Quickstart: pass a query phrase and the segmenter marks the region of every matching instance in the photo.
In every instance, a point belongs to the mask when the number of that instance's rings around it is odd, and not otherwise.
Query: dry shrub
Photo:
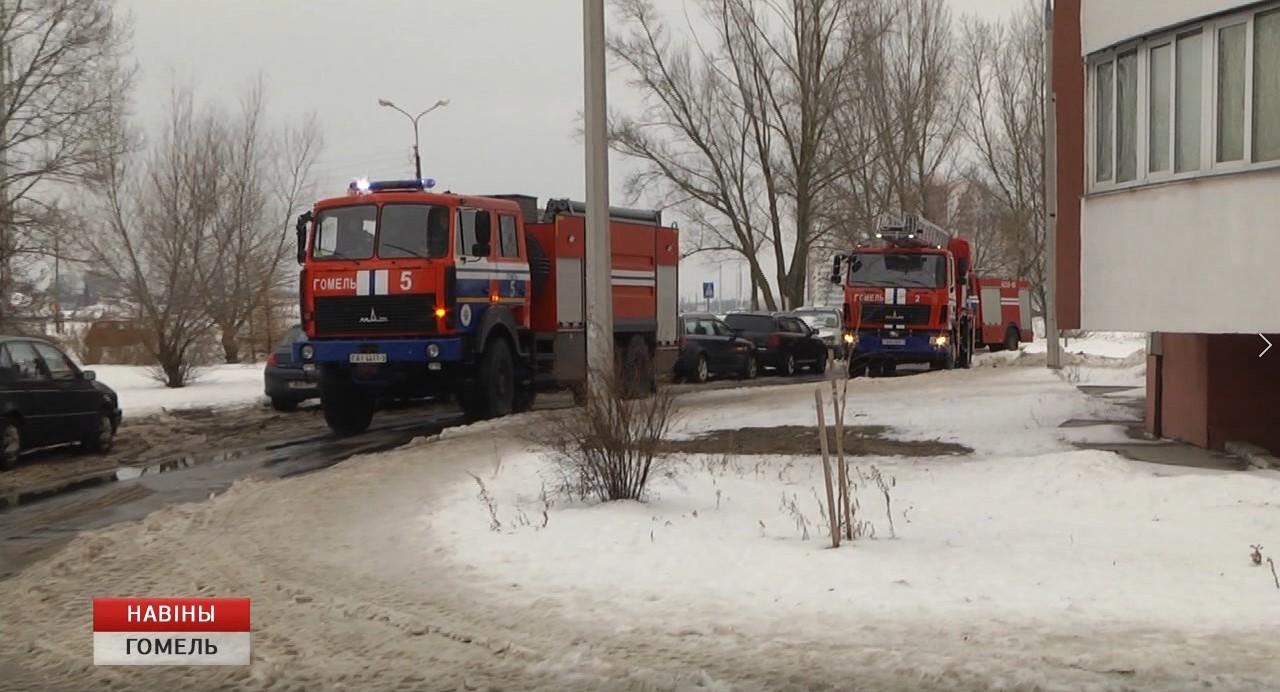
[[[582,407],[556,412],[542,431],[536,434],[537,441],[551,450],[562,479],[561,491],[577,499],[603,501],[642,500],[648,481],[661,470],[665,437],[677,419],[677,411],[673,395],[664,386],[648,396],[631,398],[623,395],[628,390],[621,375],[615,374],[605,378],[600,392],[587,392]]]

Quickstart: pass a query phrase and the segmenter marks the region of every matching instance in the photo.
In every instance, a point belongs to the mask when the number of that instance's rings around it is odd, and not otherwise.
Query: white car
[[[818,332],[817,336],[837,358],[843,358],[845,349],[842,341],[843,330],[841,310],[837,308],[821,307],[806,307],[794,310],[793,313],[802,319]]]

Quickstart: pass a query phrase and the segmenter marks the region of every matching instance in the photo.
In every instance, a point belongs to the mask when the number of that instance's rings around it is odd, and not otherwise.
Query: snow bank
[[[195,382],[178,390],[167,388],[152,377],[148,367],[102,364],[85,367],[94,371],[97,378],[117,391],[125,417],[154,414],[164,410],[205,407],[224,407],[257,404],[264,400],[263,364],[221,365],[201,370]]]
[[[1280,532],[1280,517],[1271,506],[1276,479],[1247,475],[1163,476],[1104,452],[1074,451],[1031,457],[959,462],[949,459],[859,460],[864,475],[872,464],[896,480],[889,507],[875,484],[859,489],[860,518],[874,524],[876,537],[832,550],[821,532],[821,467],[812,459],[686,460],[670,478],[659,478],[649,503],[552,507],[544,529],[539,488],[556,480],[534,455],[507,459],[503,472],[483,479],[502,527],[492,532],[489,508],[476,499],[476,486],[458,488],[449,507],[432,516],[437,535],[464,568],[488,579],[500,608],[518,608],[537,598],[556,598],[574,618],[664,621],[676,628],[708,623],[751,631],[766,631],[772,622],[835,614],[850,625],[884,620],[924,628],[936,620],[1131,623],[1180,629],[1269,627],[1276,611],[1258,605],[1276,597],[1270,574],[1249,564],[1248,547]]]
[[[821,465],[812,457],[681,457],[654,482],[649,502],[588,505],[544,495],[543,488],[557,488],[559,477],[542,456],[531,452],[507,457],[477,482],[455,486],[443,504],[424,510],[422,520],[456,563],[490,593],[494,607],[516,609],[547,600],[578,621],[661,622],[669,629],[716,627],[759,634],[791,626],[814,634],[820,619],[833,631],[873,626],[924,633],[944,622],[996,627],[1019,621],[1070,633],[1103,628],[1155,628],[1172,636],[1273,626],[1275,587],[1268,569],[1250,564],[1250,547],[1280,533],[1280,515],[1273,510],[1277,474],[1185,472],[1128,461],[1107,452],[1077,450],[1064,441],[1084,434],[1056,427],[1069,418],[1101,418],[1123,410],[1082,394],[1046,371],[1011,368],[933,373],[914,377],[856,380],[850,389],[849,424],[892,425],[894,438],[955,440],[976,450],[966,458],[854,458],[861,473],[859,519],[870,522],[876,536],[831,551],[823,534]],[[709,392],[691,397],[679,432],[683,438],[711,429],[814,423],[813,386],[791,386],[744,392]],[[890,486],[888,502],[871,476],[875,467]]]

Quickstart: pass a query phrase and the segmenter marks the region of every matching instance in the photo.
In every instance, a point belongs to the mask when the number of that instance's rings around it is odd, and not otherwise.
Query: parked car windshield
[[[748,314],[737,315],[731,314],[726,316],[725,321],[732,329],[747,332],[775,332],[774,318],[763,315],[746,315]]]
[[[837,313],[831,312],[807,312],[799,314],[802,319],[815,329],[831,329],[840,327],[840,317]]]
[[[708,336],[727,336],[732,333],[727,326],[715,319],[704,317],[687,317],[683,320],[685,334],[689,335]]]
[[[305,340],[305,335],[301,327],[302,326],[295,325],[288,330],[281,341],[281,346],[288,346],[296,342]]]
[[[852,256],[849,269],[848,284],[854,286],[913,287],[945,287],[947,277],[945,257],[940,254],[874,253],[860,253]]]

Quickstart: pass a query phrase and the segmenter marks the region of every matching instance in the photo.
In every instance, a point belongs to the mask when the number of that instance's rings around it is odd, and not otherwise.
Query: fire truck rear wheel
[[[372,421],[376,404],[376,398],[368,388],[347,381],[336,375],[321,378],[321,407],[326,423],[332,431],[342,436],[352,436],[361,434],[367,430]]]
[[[470,418],[477,419],[498,418],[512,413],[515,401],[515,388],[514,365],[509,344],[504,338],[496,337],[491,339],[484,349],[477,369],[478,375],[474,387],[466,391],[462,399],[464,411]]]

